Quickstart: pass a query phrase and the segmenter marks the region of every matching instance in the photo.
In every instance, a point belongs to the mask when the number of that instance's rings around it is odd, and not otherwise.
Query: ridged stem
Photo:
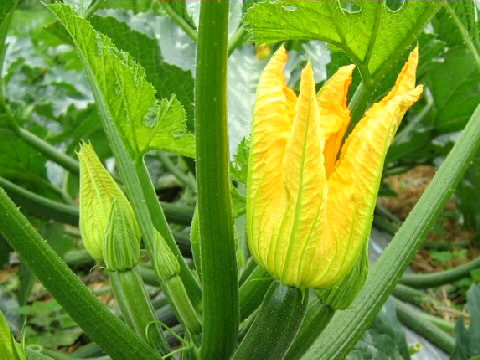
[[[78,226],[78,217],[79,215],[78,208],[50,199],[34,193],[19,186],[0,176],[0,186],[4,188],[15,202],[20,206],[24,206],[38,217],[57,221],[71,225]]]
[[[455,347],[455,342],[454,338],[447,334],[436,325],[424,319],[421,312],[413,309],[411,306],[405,304],[398,300],[395,300],[396,310],[398,318],[402,324],[419,334],[444,351],[448,354],[452,355]]]
[[[139,337],[95,298],[91,292],[39,235],[25,217],[8,197],[4,190],[0,188],[0,232],[14,250],[20,254],[22,259],[35,274],[51,294],[65,310],[90,337],[94,341],[98,344],[114,359],[123,359],[127,358],[148,360],[153,359],[160,359],[159,355],[144,341]]]
[[[415,254],[422,244],[425,237],[441,213],[444,206],[480,148],[480,105],[470,119],[463,132],[439,169],[428,187],[371,271],[364,286],[350,308],[341,312],[337,312],[329,325],[305,355],[305,359],[332,359],[345,357],[372,322]]]
[[[228,37],[228,18],[229,2],[225,0],[201,1],[197,49],[197,63],[195,97],[197,179],[199,222],[201,240],[203,299],[203,329],[201,351],[201,359],[226,359],[230,357],[237,343],[238,329],[238,304],[237,269],[230,194],[227,110],[227,59]]]
[[[477,258],[467,263],[448,270],[434,273],[416,274],[406,274],[401,278],[400,282],[405,285],[415,288],[427,288],[438,287],[458,280],[465,277],[469,277],[472,270],[480,268],[480,258]]]
[[[121,272],[115,271],[108,271],[109,276],[115,298],[121,310],[125,320],[142,338],[158,350],[163,355],[169,353],[170,349],[162,332],[160,325],[157,320],[147,293],[146,292],[143,282],[135,268]]]
[[[137,161],[135,169],[139,180],[147,208],[154,226],[162,236],[170,249],[176,257],[180,265],[180,276],[184,284],[191,301],[195,308],[199,308],[202,296],[200,287],[198,282],[186,264],[184,259],[181,255],[180,251],[176,243],[166,219],[164,212],[158,200],[150,177],[143,160]]]

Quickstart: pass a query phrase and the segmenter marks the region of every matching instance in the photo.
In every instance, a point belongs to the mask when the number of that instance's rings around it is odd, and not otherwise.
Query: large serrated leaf
[[[97,31],[84,19],[74,12],[70,6],[56,2],[48,7],[67,30],[84,64],[87,76],[96,96],[97,103],[103,116],[107,116],[114,121],[131,152],[136,155],[140,155],[151,149],[159,149],[173,152],[183,155],[193,157],[195,152],[195,145],[194,136],[186,131],[185,122],[185,111],[176,98],[159,101],[155,99],[155,88],[146,79],[145,71],[129,54],[118,49],[107,36]]]
[[[19,0],[4,0],[0,2],[0,75],[2,72],[5,55],[6,48],[6,44],[5,40],[12,13]]]
[[[359,7],[358,11],[349,11],[343,8],[340,1],[316,1],[291,0],[287,1],[267,2],[251,6],[245,15],[244,22],[256,42],[269,44],[287,40],[301,40],[316,39],[328,42],[341,49],[365,72],[372,74],[396,57],[400,56],[422,30],[438,6],[437,2],[427,1],[405,1],[399,10],[393,11],[387,8],[386,2],[364,0],[351,2],[351,5]]]
[[[175,93],[177,98],[185,108],[187,114],[187,118],[193,123],[193,91],[194,83],[190,72],[183,70],[178,67],[165,62],[158,46],[157,40],[131,28],[131,27],[111,16],[94,16],[89,19],[95,29],[110,37],[116,46],[120,49],[129,53],[145,70],[146,74],[146,78],[156,89],[156,95],[157,99],[170,97],[172,93]]]

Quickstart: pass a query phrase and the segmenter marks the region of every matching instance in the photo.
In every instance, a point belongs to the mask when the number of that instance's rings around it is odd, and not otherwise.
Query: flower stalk
[[[180,266],[177,259],[164,240],[160,233],[156,232],[156,239],[154,245],[155,269],[164,290],[167,296],[171,301],[179,319],[192,337],[200,334],[202,327],[201,322],[187,294],[185,287],[180,278]]]

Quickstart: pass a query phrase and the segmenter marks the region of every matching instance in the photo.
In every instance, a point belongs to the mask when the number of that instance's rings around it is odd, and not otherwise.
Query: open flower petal
[[[284,48],[280,47],[271,59],[262,74],[258,85],[251,140],[251,148],[249,160],[249,167],[247,209],[251,215],[248,220],[249,245],[253,254],[259,262],[266,266],[266,254],[268,246],[268,239],[272,238],[279,221],[279,205],[283,193],[282,174],[282,165],[286,145],[291,132],[293,118],[295,111],[296,94],[286,86],[285,77],[283,72],[285,63],[288,57]]]
[[[315,95],[315,83],[311,66],[307,64],[301,75],[300,92],[295,111],[296,115],[291,136],[287,144],[283,164],[283,170],[284,200],[282,205],[284,209],[283,219],[277,240],[271,243],[276,246],[270,248],[269,257],[269,265],[275,269],[275,274],[279,276],[283,283],[303,287],[301,266],[303,257],[308,255],[314,243],[314,238],[321,227],[324,218],[324,202],[326,195],[326,176],[323,155],[325,142],[320,129],[320,121],[319,110]]]
[[[320,111],[320,124],[326,141],[324,154],[327,177],[333,172],[342,141],[351,119],[350,111],[347,107],[347,98],[348,92],[352,79],[352,73],[355,68],[354,64],[349,66],[340,67],[336,73],[326,82],[317,94],[317,100]]]
[[[337,166],[328,181],[329,194],[327,202],[327,221],[329,225],[326,229],[325,237],[333,239],[336,244],[337,252],[333,261],[326,274],[318,274],[319,279],[326,283],[334,283],[340,280],[342,275],[348,272],[351,268],[369,234],[384,162],[388,150],[402,118],[410,106],[419,99],[423,90],[422,86],[415,87],[415,72],[418,62],[418,51],[414,50],[399,76],[393,89],[382,101],[372,106],[351,133],[342,149],[341,157]],[[320,248],[316,257],[320,261],[323,257]]]

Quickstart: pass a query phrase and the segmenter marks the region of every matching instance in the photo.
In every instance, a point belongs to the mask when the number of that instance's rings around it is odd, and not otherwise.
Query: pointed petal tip
[[[356,67],[356,65],[355,64],[351,64],[349,65],[343,66],[338,69],[338,71],[342,71],[343,72],[352,74]]]
[[[273,56],[271,57],[277,59],[283,62],[286,62],[288,59],[288,53],[283,44],[275,51],[275,52]]]
[[[418,67],[419,55],[419,49],[417,45],[410,53],[408,58],[407,63],[408,65],[413,67],[416,69],[417,65]]]

